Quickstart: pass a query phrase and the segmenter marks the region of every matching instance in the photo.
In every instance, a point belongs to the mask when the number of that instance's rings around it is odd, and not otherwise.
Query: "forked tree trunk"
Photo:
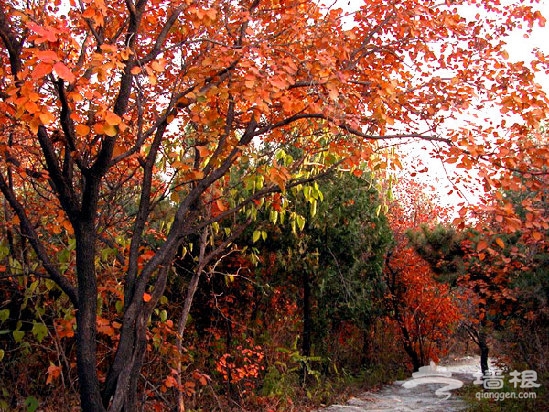
[[[104,408],[110,412],[131,412],[139,410],[139,402],[137,396],[140,373],[146,351],[146,340],[147,322],[165,289],[167,279],[168,269],[165,265],[159,271],[158,279],[155,284],[155,288],[150,300],[146,303],[142,302],[142,298],[136,297],[137,301],[130,305],[125,313],[123,326],[121,332],[119,345],[110,371],[108,375],[102,395]]]

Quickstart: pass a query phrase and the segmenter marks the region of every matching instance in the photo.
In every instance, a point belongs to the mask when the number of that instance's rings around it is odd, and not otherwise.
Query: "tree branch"
[[[67,278],[60,273],[56,267],[50,260],[45,247],[41,242],[36,232],[23,207],[16,197],[12,190],[8,186],[2,174],[0,176],[0,190],[20,220],[20,225],[23,233],[22,234],[30,243],[44,267],[49,276],[61,289],[68,296],[75,308],[78,308],[78,297],[76,287],[71,284]]]

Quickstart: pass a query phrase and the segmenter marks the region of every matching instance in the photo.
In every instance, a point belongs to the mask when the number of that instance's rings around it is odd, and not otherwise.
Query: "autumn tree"
[[[496,2],[465,2],[489,17],[467,20],[460,15],[461,5],[427,1],[367,1],[350,18],[340,9],[322,7],[314,2],[245,1],[240,3],[221,0],[191,2],[148,0],[64,2],[57,0],[25,3],[8,0],[0,1],[0,96],[1,160],[0,189],[4,199],[3,231],[9,250],[2,268],[7,277],[45,278],[54,282],[75,310],[78,383],[82,410],[136,410],[139,379],[147,343],[147,320],[162,297],[175,253],[209,226],[245,208],[251,216],[273,195],[337,166],[351,169],[363,164],[371,171],[388,166],[377,153],[377,142],[388,139],[421,139],[444,144],[439,156],[469,169],[479,158],[504,159],[508,140],[497,133],[505,124],[451,131],[444,122],[467,112],[469,105],[493,104],[509,115],[521,115],[527,126],[535,126],[547,113],[546,96],[534,81],[533,72],[547,60],[539,52],[532,68],[505,60],[504,37],[517,25],[543,23],[543,16],[528,6],[504,6]],[[98,311],[105,302],[97,299],[106,286],[120,289],[120,311],[112,353],[98,363]],[[303,149],[299,158],[282,155],[279,149],[289,144]],[[274,151],[259,155],[256,142],[270,142]],[[107,265],[98,265],[106,247],[116,257]],[[247,172],[234,180],[233,166],[247,164]],[[238,197],[234,185],[250,186],[247,197]],[[527,131],[515,127],[512,139],[518,142]],[[496,177],[487,169],[485,180],[489,185]],[[154,219],[165,214],[166,224],[153,224]],[[303,165],[316,166],[305,174],[300,172]]]
[[[486,202],[476,216],[479,221],[474,230],[477,235],[469,254],[475,258],[471,265],[473,276],[467,278],[469,286],[480,292],[483,304],[489,305],[485,311],[486,322],[493,324],[497,332],[494,336],[504,340],[500,344],[502,355],[510,357],[510,363],[520,360],[529,367],[546,372],[547,366],[543,356],[547,348],[545,321],[547,310],[547,277],[545,271],[547,255],[547,236],[549,228],[547,201],[547,161],[549,157],[547,150],[547,133],[545,128],[541,127],[513,146],[516,156],[505,160],[501,174],[516,177],[513,183],[504,177],[495,190],[486,194]]]
[[[395,323],[400,333],[404,350],[408,355],[415,371],[432,360],[438,361],[440,355],[444,353],[450,335],[461,316],[458,309],[456,295],[447,283],[438,283],[436,273],[426,259],[419,254],[409,238],[410,230],[433,228],[447,218],[445,211],[428,198],[423,185],[403,179],[397,186],[397,194],[388,214],[388,219],[393,235],[393,242],[386,255],[383,270],[383,276],[386,287],[385,303],[390,317]]]

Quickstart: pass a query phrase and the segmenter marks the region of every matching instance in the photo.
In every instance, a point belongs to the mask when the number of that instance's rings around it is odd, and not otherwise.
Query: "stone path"
[[[442,367],[434,365],[423,367],[410,378],[404,381],[397,381],[390,385],[385,386],[375,392],[370,391],[349,399],[345,405],[334,405],[318,410],[318,412],[361,412],[368,411],[372,412],[381,411],[407,412],[411,411],[420,412],[456,412],[465,410],[467,406],[464,401],[451,392],[462,384],[470,384],[480,372],[479,357],[465,357],[452,364]]]

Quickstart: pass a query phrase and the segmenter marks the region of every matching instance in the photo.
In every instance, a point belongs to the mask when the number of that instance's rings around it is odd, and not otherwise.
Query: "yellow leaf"
[[[117,131],[116,127],[109,124],[103,124],[102,130],[103,128],[103,134],[104,134],[108,136],[113,137],[117,135]]]
[[[261,231],[257,230],[253,232],[252,238],[252,242],[255,243],[258,241],[261,235]]]

